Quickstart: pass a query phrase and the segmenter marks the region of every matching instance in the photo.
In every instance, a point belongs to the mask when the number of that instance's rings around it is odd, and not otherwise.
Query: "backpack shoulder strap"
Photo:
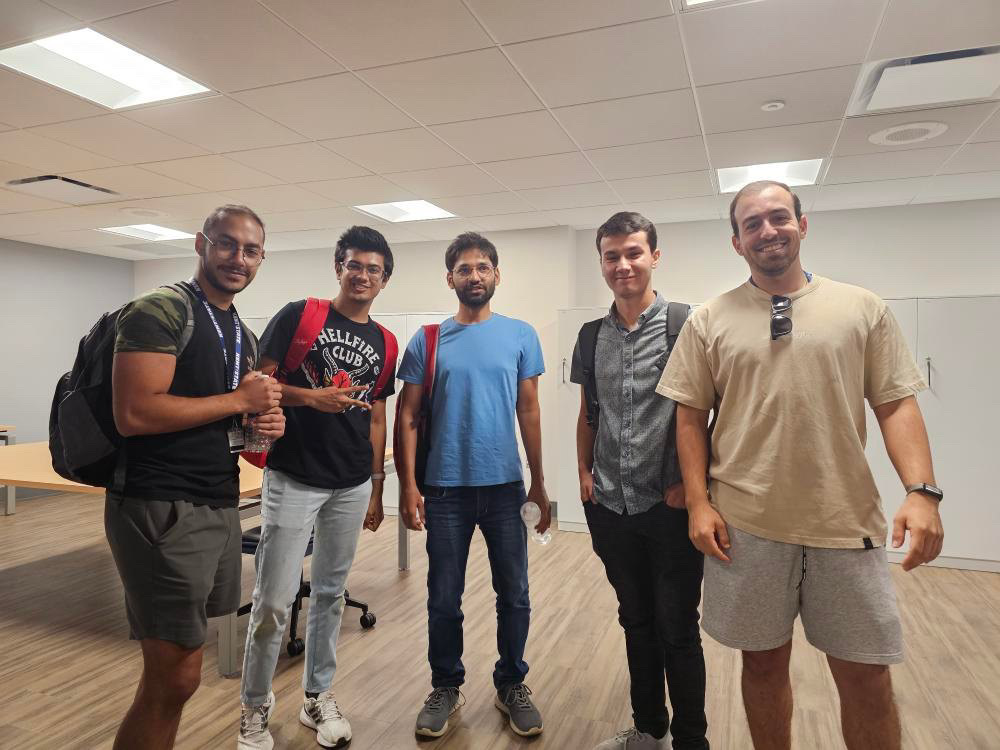
[[[667,323],[666,327],[667,349],[668,358],[684,324],[691,311],[690,305],[676,302],[668,302],[667,311]]]
[[[599,410],[596,382],[596,348],[598,335],[604,318],[600,318],[586,323],[582,326],[578,335],[579,352],[584,374],[583,388],[587,411],[587,423],[596,430]]]
[[[422,388],[424,394],[429,400],[432,394],[436,373],[436,365],[437,349],[440,325],[438,324],[429,324],[422,326],[425,337],[425,359],[424,376]]]
[[[376,321],[376,324],[381,332],[383,338],[385,353],[383,365],[375,384],[372,394],[373,400],[377,399],[387,385],[391,373],[394,372],[396,361],[398,354],[398,343],[396,338],[393,333]]]
[[[304,360],[315,342],[327,319],[330,303],[329,299],[319,299],[309,297],[306,302],[304,309],[280,370],[280,374],[284,377],[298,369]]]

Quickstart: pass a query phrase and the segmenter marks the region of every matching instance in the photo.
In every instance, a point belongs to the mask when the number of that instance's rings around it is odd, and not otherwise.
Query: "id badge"
[[[239,453],[243,451],[245,446],[245,439],[242,415],[234,418],[229,429],[227,430],[227,434],[231,453]]]

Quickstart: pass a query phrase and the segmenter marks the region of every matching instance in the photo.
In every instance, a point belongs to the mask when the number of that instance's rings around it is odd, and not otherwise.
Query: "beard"
[[[246,288],[252,279],[252,275],[248,274],[243,277],[242,283],[230,281],[222,275],[225,270],[232,270],[241,273],[246,273],[240,268],[219,266],[213,267],[206,263],[203,263],[203,270],[206,281],[218,290],[228,294],[234,294],[239,292]]]
[[[774,278],[782,276],[794,263],[799,255],[799,248],[788,246],[785,252],[778,254],[761,254],[755,249],[750,251],[749,260],[754,269],[765,276]]]
[[[466,286],[460,288],[456,287],[456,294],[461,304],[473,309],[479,309],[486,305],[491,299],[495,291],[495,284],[484,284],[477,288]]]

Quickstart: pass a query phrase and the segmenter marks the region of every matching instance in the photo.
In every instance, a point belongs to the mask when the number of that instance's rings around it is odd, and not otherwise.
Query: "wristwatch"
[[[904,487],[907,494],[918,492],[926,495],[940,502],[943,498],[944,493],[941,489],[933,485],[926,483],[918,483]]]

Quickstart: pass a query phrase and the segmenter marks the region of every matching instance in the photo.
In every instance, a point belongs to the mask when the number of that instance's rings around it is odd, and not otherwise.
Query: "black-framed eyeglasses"
[[[779,339],[779,337],[790,334],[792,330],[792,320],[789,315],[791,311],[792,304],[792,300],[788,297],[777,295],[772,296],[770,326],[771,341]]]
[[[205,240],[221,254],[229,258],[235,258],[238,253],[242,253],[244,259],[247,265],[254,266],[259,265],[264,258],[264,253],[263,249],[257,246],[242,246],[235,240],[227,235],[222,235],[216,241],[202,233]]]

